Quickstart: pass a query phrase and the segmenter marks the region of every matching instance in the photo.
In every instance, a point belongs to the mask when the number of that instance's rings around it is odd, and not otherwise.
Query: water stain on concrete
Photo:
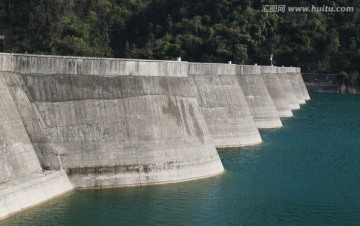
[[[186,112],[185,103],[184,105],[184,100],[181,100],[181,106],[183,118],[183,122],[184,122],[186,130],[188,136],[191,136],[191,132],[188,122]]]
[[[169,96],[167,106],[163,106],[162,108],[162,112],[165,114],[169,114],[175,117],[177,125],[180,126],[181,126],[181,114],[178,107],[172,100]]]
[[[196,135],[199,140],[203,143],[204,143],[204,134],[198,121],[196,117],[195,116],[194,110],[192,104],[189,104],[189,111],[191,116],[192,116],[194,124],[195,132]]]

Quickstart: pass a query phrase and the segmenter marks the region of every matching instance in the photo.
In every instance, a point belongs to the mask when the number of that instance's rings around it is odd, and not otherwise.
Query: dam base
[[[0,184],[0,220],[45,202],[60,196],[74,189],[70,182],[68,177],[64,171],[50,171],[42,173],[38,174],[35,174],[9,181],[9,182]]]

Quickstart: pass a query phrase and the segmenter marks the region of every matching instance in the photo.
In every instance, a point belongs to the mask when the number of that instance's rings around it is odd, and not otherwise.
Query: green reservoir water
[[[99,190],[76,191],[55,200],[17,215],[1,223],[1,225],[360,225],[360,96],[328,94],[313,94],[310,102],[294,113],[294,117],[283,120],[284,127],[280,129],[260,131],[264,142],[261,145],[243,148],[218,150],[226,171],[223,175],[203,180],[167,185]]]

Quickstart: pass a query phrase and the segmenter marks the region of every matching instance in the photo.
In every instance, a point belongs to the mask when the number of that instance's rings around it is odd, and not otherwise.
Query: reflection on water
[[[312,95],[312,100],[294,113],[294,117],[283,120],[284,127],[280,129],[261,131],[264,143],[252,147],[219,150],[226,172],[222,175],[212,178],[196,181],[174,184],[155,186],[99,190],[75,191],[65,196],[15,216],[5,221],[0,225],[252,225],[357,225],[360,220],[360,96],[324,94]]]

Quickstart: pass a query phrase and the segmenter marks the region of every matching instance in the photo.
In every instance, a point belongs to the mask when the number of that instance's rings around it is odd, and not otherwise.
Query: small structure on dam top
[[[294,109],[309,98],[302,79],[298,77],[299,71],[292,71],[285,68],[223,64],[190,63],[182,61],[159,61],[101,58],[71,57],[16,54],[0,54],[0,193],[0,219],[60,195],[72,189],[83,188],[135,186],[178,182],[213,176],[222,173],[224,169],[216,149],[218,147],[253,145],[262,142],[258,128],[273,128],[281,126],[280,116],[291,116],[290,109]]]

